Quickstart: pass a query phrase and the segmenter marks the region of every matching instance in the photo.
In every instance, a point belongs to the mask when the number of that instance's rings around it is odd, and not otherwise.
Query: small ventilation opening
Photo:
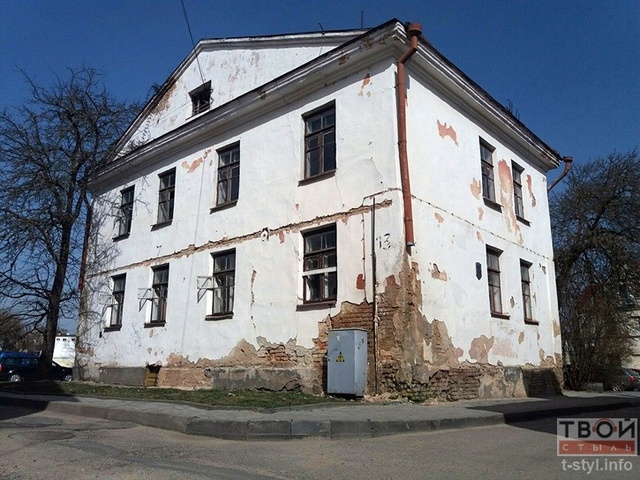
[[[211,85],[211,81],[205,83],[199,87],[190,92],[190,95],[192,103],[192,115],[196,115],[202,113],[210,109]]]
[[[147,365],[146,369],[145,378],[145,387],[156,387],[158,384],[158,380],[159,372],[161,367],[154,365]]]

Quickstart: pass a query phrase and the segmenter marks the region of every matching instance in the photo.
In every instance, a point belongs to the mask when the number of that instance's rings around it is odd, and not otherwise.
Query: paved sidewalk
[[[323,404],[311,406],[266,410],[215,408],[208,409],[179,403],[155,402],[104,398],[0,393],[0,404],[136,423],[142,425],[190,434],[237,440],[290,439],[310,437],[353,438],[500,424],[580,413],[594,413],[600,411],[633,406],[640,407],[640,394],[565,392],[564,396],[543,399],[539,398],[461,401],[457,402],[429,404],[354,402],[344,405]]]

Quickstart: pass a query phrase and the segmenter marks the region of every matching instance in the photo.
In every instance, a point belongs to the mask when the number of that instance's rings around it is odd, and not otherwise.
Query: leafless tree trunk
[[[85,218],[90,200],[89,181],[96,167],[110,157],[115,144],[139,110],[137,105],[115,100],[102,86],[101,77],[94,69],[68,70],[68,78],[57,78],[51,87],[43,88],[24,75],[31,90],[30,101],[12,110],[0,112],[0,305],[19,316],[31,328],[42,328],[44,343],[40,358],[40,373],[43,377],[50,367],[60,316],[71,317],[77,315],[78,301],[77,283],[84,233]]]

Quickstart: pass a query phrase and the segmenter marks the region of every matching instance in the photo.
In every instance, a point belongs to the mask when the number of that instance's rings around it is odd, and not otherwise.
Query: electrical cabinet
[[[327,394],[340,394],[360,396],[364,396],[367,382],[367,331],[362,329],[335,329],[329,331],[327,349]]]

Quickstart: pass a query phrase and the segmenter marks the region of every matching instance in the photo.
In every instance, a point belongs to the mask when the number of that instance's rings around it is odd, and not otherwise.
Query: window
[[[524,317],[525,322],[534,323],[532,311],[531,295],[531,291],[530,270],[531,264],[522,260],[520,262],[520,268],[521,284],[523,305]]]
[[[335,123],[335,108],[333,105],[306,116],[305,117],[305,178],[311,178],[332,171],[336,169]]]
[[[126,280],[126,275],[125,274],[112,277],[113,286],[111,308],[109,326],[112,327],[118,327],[122,325],[124,299]]]
[[[495,202],[495,192],[494,177],[492,156],[494,149],[489,145],[481,140],[480,143],[481,165],[482,173],[482,193],[484,198],[492,202]]]
[[[162,323],[166,322],[167,299],[168,295],[169,265],[163,265],[153,269],[152,298],[151,318],[150,323]]]
[[[305,233],[304,238],[303,295],[304,303],[319,302],[337,299],[337,259],[336,236],[336,228],[334,224],[330,227]]]
[[[171,222],[173,218],[175,195],[175,168],[159,175],[159,186],[158,209],[158,213],[157,224],[161,224]]]
[[[210,106],[211,86],[211,82],[209,81],[194,90],[190,94],[192,105],[192,115],[194,116],[209,110]]]
[[[523,169],[518,165],[512,162],[513,189],[514,197],[514,203],[515,213],[518,218],[524,219],[524,207],[523,196],[522,179],[522,175]]]
[[[490,309],[492,314],[502,314],[501,291],[500,272],[499,257],[501,253],[500,251],[487,247],[486,256],[487,254],[487,273],[489,292]]]
[[[239,143],[230,147],[218,151],[218,160],[217,201],[217,205],[223,205],[237,201],[239,193],[240,150]]]
[[[118,228],[117,237],[122,237],[130,234],[131,228],[134,199],[134,187],[132,186],[121,191],[121,199],[117,218]]]
[[[520,283],[522,286],[522,305],[524,312],[524,321],[530,323],[534,323],[533,316],[533,311],[531,308],[531,278],[529,271],[531,268],[531,264],[520,259]]]
[[[212,315],[225,315],[232,314],[234,301],[235,271],[235,250],[213,254],[213,280],[212,284],[213,294],[213,300]]]

